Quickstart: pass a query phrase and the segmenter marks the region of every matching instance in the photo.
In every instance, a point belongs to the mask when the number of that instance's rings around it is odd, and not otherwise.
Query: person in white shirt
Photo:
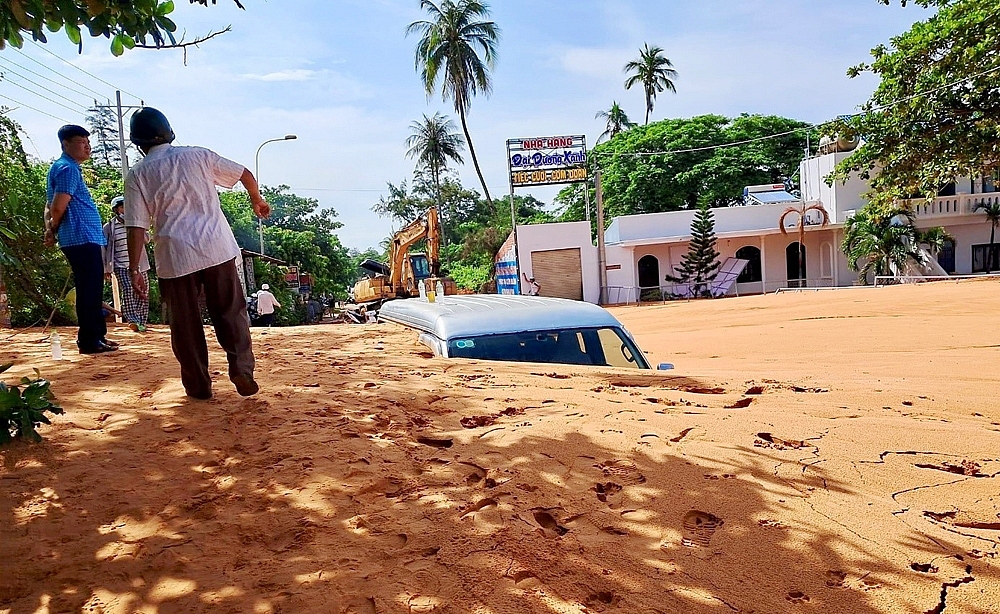
[[[188,396],[198,399],[212,398],[212,388],[207,347],[198,298],[203,294],[219,343],[227,353],[229,376],[241,396],[257,394],[259,387],[254,378],[255,361],[252,349],[249,317],[236,263],[240,250],[222,210],[216,186],[231,188],[239,181],[246,188],[255,214],[262,219],[270,216],[270,207],[261,196],[256,179],[246,168],[207,149],[196,147],[173,147],[174,134],[166,117],[156,109],[145,107],[131,116],[130,139],[146,155],[130,171],[125,179],[126,202],[125,218],[128,229],[129,271],[133,287],[145,298],[149,287],[140,274],[140,257],[148,228],[155,227],[155,257],[162,296],[169,309],[172,350],[181,367],[181,379]]]
[[[149,313],[149,298],[141,298],[133,289],[128,269],[129,261],[127,242],[127,230],[124,219],[124,197],[118,196],[112,200],[112,216],[103,228],[107,244],[104,248],[104,268],[106,280],[110,281],[113,274],[119,283],[123,319],[135,331],[144,333]],[[140,256],[139,267],[140,274],[148,286],[148,272],[151,268],[144,248]]]
[[[257,294],[257,312],[259,317],[258,321],[260,325],[270,327],[273,323],[275,308],[281,308],[281,304],[277,300],[275,296],[269,291],[269,285],[265,283]]]

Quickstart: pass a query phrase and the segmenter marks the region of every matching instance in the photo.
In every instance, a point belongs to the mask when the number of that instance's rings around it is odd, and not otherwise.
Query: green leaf
[[[122,35],[118,34],[112,40],[111,47],[111,51],[114,56],[118,57],[124,54],[124,44],[122,40]]]
[[[71,42],[77,45],[82,44],[82,37],[80,29],[77,25],[68,23],[65,25],[65,29],[67,36]]]
[[[174,3],[172,0],[168,0],[158,5],[156,13],[160,16],[164,16],[173,12],[175,7],[174,8]]]

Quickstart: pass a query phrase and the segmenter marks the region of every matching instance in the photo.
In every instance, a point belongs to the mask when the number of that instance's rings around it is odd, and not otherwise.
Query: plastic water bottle
[[[50,337],[51,351],[52,359],[57,361],[62,360],[62,350],[61,341],[58,332],[53,331]]]
[[[444,297],[445,295],[445,290],[443,282],[439,279],[436,284],[436,292],[438,296]]]
[[[426,285],[421,281],[418,285],[419,285],[419,294],[420,298],[424,300],[428,300],[427,297]]]

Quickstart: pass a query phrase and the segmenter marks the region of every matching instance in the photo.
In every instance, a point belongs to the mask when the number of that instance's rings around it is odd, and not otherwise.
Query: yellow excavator
[[[439,281],[443,287],[445,296],[457,294],[457,287],[453,279],[440,276],[440,226],[436,208],[430,208],[426,213],[392,236],[390,251],[390,261],[388,265],[367,259],[360,266],[369,272],[369,277],[356,283],[352,292],[353,306],[348,313],[353,311],[356,316],[365,317],[367,313],[376,312],[386,300],[420,296],[420,284],[424,284],[426,291],[436,292]],[[408,253],[411,246],[426,238],[427,253]]]

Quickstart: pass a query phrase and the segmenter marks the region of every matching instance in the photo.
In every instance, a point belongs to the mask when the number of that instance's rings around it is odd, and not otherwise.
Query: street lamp
[[[297,135],[293,134],[289,134],[282,137],[268,140],[262,143],[258,148],[255,157],[255,170],[254,175],[260,186],[261,184],[259,170],[259,156],[262,148],[269,143],[282,141],[293,140],[297,139]],[[263,234],[262,219],[258,217],[259,250],[261,254],[264,254],[264,241]]]

